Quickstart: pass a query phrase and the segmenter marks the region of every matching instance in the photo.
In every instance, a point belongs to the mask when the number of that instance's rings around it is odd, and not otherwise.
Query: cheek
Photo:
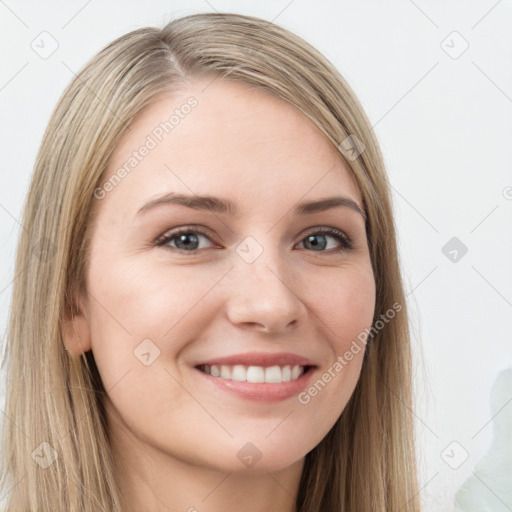
[[[108,279],[98,280],[90,295],[97,299],[91,301],[90,321],[92,349],[103,384],[116,411],[127,424],[134,426],[141,435],[147,427],[147,419],[151,418],[152,427],[163,432],[169,427],[165,423],[169,418],[161,414],[172,404],[173,408],[187,408],[189,398],[175,380],[182,381],[181,377],[172,363],[179,355],[188,338],[195,335],[191,328],[201,330],[201,318],[197,315],[190,314],[193,307],[208,290],[208,280],[204,281],[202,286],[183,287],[175,273],[162,280],[162,274],[140,267],[118,265],[109,269]]]
[[[308,295],[311,299],[310,303],[316,314],[321,321],[320,325],[325,327],[325,336],[330,342],[332,348],[338,354],[343,353],[351,343],[352,339],[357,339],[358,335],[371,325],[373,319],[375,304],[375,283],[371,268],[363,267],[355,267],[350,269],[343,269],[324,278],[322,285],[317,281],[318,286],[312,287]]]
[[[366,346],[366,335],[372,324],[375,305],[375,283],[371,268],[359,267],[338,272],[325,282],[325,286],[321,287],[323,294],[318,287],[316,295],[312,294],[311,306],[316,308],[315,312],[320,319],[319,325],[330,348],[330,357],[319,373],[315,382],[299,398],[299,402],[323,414],[326,421],[333,424],[346,405],[358,381]]]
[[[109,260],[116,263],[111,265],[108,258],[91,261],[89,286],[90,298],[89,322],[91,329],[91,342],[95,358],[106,388],[113,385],[128,371],[135,373],[143,372],[145,380],[150,372],[144,363],[154,361],[151,366],[160,366],[162,361],[176,358],[187,340],[201,332],[205,327],[204,315],[197,314],[202,299],[219,279],[211,272],[188,268],[163,269],[157,265],[141,263],[135,264],[117,257]]]

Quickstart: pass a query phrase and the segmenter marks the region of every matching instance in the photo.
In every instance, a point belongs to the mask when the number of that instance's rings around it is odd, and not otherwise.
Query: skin
[[[338,419],[354,389],[361,371],[362,350],[305,406],[294,397],[276,403],[250,401],[215,388],[192,367],[197,361],[246,352],[290,352],[314,359],[318,367],[313,381],[322,376],[365,328],[370,328],[375,304],[375,288],[363,217],[349,208],[339,207],[301,217],[291,214],[297,202],[339,195],[350,197],[363,209],[361,195],[341,154],[303,114],[277,98],[241,83],[217,80],[206,87],[207,82],[194,81],[175,94],[163,97],[146,109],[115,150],[106,173],[107,180],[142,145],[154,128],[193,95],[199,103],[116,187],[97,202],[86,280],[87,294],[75,297],[82,312],[66,325],[65,341],[73,356],[92,349],[108,398],[105,402],[110,437],[125,511],[293,511],[305,455],[319,443]],[[154,197],[170,191],[232,199],[241,210],[240,218],[173,205],[163,205],[138,215],[137,210]],[[190,224],[205,227],[208,237],[198,234],[200,247],[189,253],[178,252],[179,236],[160,248],[154,243],[162,234]],[[339,228],[351,239],[354,248],[347,250],[331,235],[318,234],[316,240],[329,245],[324,249],[310,248],[305,238],[325,227]],[[250,265],[235,250],[250,234],[264,251]],[[147,367],[133,353],[146,338],[161,350],[159,356]],[[236,454],[250,441],[263,455],[253,467],[246,467]]]

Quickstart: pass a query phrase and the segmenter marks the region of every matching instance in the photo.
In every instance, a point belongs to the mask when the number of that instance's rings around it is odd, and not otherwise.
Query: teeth
[[[228,366],[222,365],[220,371],[220,377],[226,379],[230,379],[231,377],[231,368]]]
[[[278,366],[273,366],[271,367],[267,367],[265,370],[265,382],[270,383],[279,383],[283,381],[281,368]]]
[[[298,365],[292,366],[288,365],[282,366],[260,367],[260,366],[226,365],[203,365],[201,368],[203,372],[218,378],[229,379],[240,382],[261,383],[277,383],[293,381],[299,378],[304,372],[304,367]]]
[[[247,380],[247,372],[246,368],[242,365],[235,365],[232,370],[231,377],[231,379],[236,381],[243,382]]]
[[[298,366],[294,366],[292,370],[291,371],[291,380],[296,380],[303,372],[303,367]]]
[[[254,383],[261,383],[265,382],[265,372],[263,367],[251,366],[247,368],[247,382]]]

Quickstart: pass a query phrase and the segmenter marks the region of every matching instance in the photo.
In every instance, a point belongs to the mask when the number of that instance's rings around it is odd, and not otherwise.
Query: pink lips
[[[289,365],[311,366],[315,366],[315,363],[309,359],[292,353],[271,353],[252,352],[248,353],[232,355],[230,356],[214,358],[201,362],[195,365],[196,367],[200,365],[235,365],[237,364],[249,366],[259,366],[266,367],[278,365],[280,366]]]
[[[313,361],[305,357],[290,353],[262,353],[253,352],[209,359],[194,366],[199,370],[199,374],[213,387],[233,394],[244,399],[263,402],[276,402],[288,399],[299,394],[307,385],[311,379],[316,367]],[[270,367],[274,366],[297,365],[305,367],[305,373],[295,380],[278,383],[259,383],[243,382],[212,376],[200,370],[203,365],[236,365]]]

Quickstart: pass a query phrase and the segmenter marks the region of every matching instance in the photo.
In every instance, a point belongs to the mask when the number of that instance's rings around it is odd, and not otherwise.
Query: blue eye
[[[199,239],[202,237],[209,239],[209,237],[204,233],[196,228],[192,229],[186,228],[165,235],[158,239],[156,243],[159,246],[165,246],[171,249],[176,249],[182,252],[193,252],[199,250]],[[175,242],[175,247],[168,245],[172,242]]]
[[[316,252],[326,252],[325,250],[328,244],[327,239],[330,238],[337,240],[341,247],[332,249],[330,247],[328,253],[339,252],[345,250],[349,250],[353,248],[352,243],[348,237],[342,232],[336,229],[330,228],[313,232],[306,236],[301,243],[308,246]]]
[[[338,253],[343,251],[352,249],[353,245],[351,241],[342,231],[332,228],[323,228],[310,233],[300,242],[306,249],[310,249],[316,252],[326,252],[327,254]],[[178,252],[193,254],[203,247],[199,247],[201,237],[210,240],[209,236],[204,232],[196,227],[186,227],[165,234],[155,241],[155,246],[162,246]],[[328,247],[328,241],[329,237],[335,240],[340,244],[337,248]]]

